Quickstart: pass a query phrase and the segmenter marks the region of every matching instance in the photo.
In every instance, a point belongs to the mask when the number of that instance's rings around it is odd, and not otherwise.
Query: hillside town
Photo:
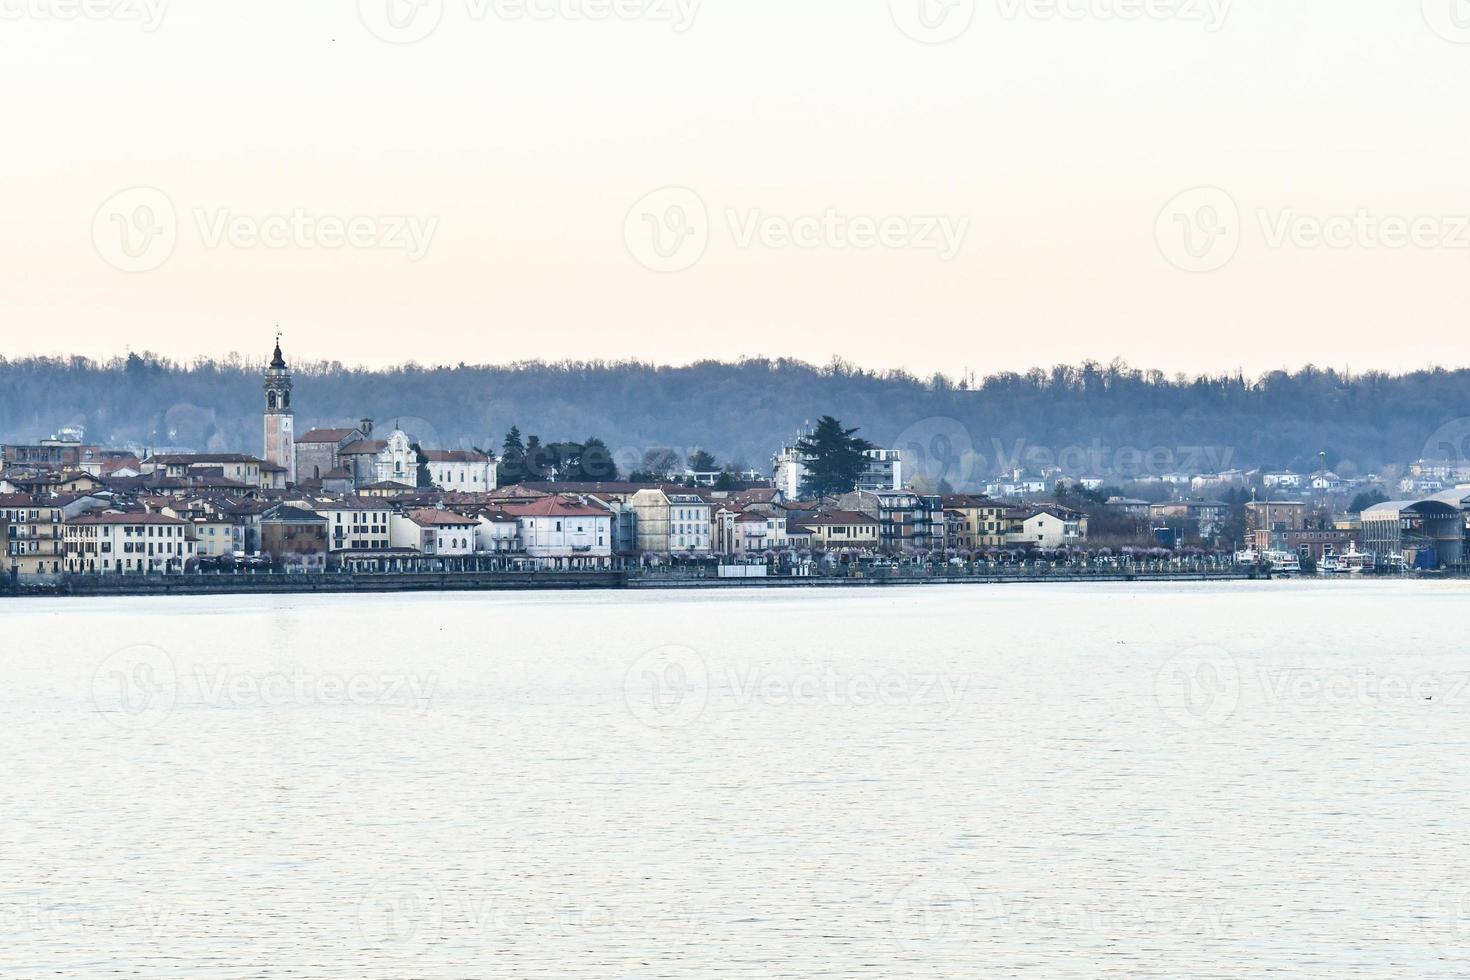
[[[719,466],[709,453],[648,452],[642,469],[622,477],[597,440],[543,447],[512,428],[500,451],[423,446],[414,433],[364,417],[354,423],[296,433],[292,374],[278,342],[263,378],[263,437],[260,455],[102,446],[73,431],[0,450],[0,537],[11,582],[47,581],[69,576],[174,575],[198,572],[373,573],[440,571],[574,571],[710,567],[729,575],[790,574],[832,566],[1123,562],[1192,559],[1270,564],[1281,572],[1463,571],[1470,520],[1470,464],[1416,460],[1397,481],[1314,472],[1164,472],[1114,480],[1046,465],[1008,472],[967,494],[914,469],[914,447],[873,447],[830,418],[774,454],[770,472]]]

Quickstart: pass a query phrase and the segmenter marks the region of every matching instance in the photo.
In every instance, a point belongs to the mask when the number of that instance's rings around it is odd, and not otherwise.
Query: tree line
[[[1080,450],[1194,451],[1233,466],[1313,471],[1325,451],[1328,465],[1346,476],[1467,449],[1456,425],[1470,403],[1470,371],[1434,368],[1405,374],[1356,374],[1312,367],[1293,372],[1183,376],[1095,362],[987,376],[973,384],[897,371],[869,371],[838,361],[821,367],[795,360],[754,358],[671,367],[637,362],[565,362],[366,369],[333,362],[294,364],[297,429],[350,424],[365,416],[401,426],[425,447],[459,449],[485,446],[503,454],[503,436],[515,425],[542,435],[523,446],[530,471],[551,459],[566,472],[657,472],[673,457],[687,464],[697,451],[718,458],[718,467],[768,469],[772,452],[804,435],[823,415],[840,419],[872,443],[945,459],[943,478],[960,489],[1028,460]],[[260,452],[263,359],[230,357],[181,363],[145,352],[105,361],[71,358],[0,359],[0,441],[31,442],[69,426],[84,427],[88,442],[149,448]]]

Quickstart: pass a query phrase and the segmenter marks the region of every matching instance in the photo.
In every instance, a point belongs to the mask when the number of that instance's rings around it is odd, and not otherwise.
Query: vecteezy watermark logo
[[[1397,250],[1409,249],[1470,251],[1470,214],[1434,215],[1402,215],[1378,212],[1366,207],[1329,214],[1309,214],[1288,208],[1255,208],[1251,214],[1262,242],[1268,249]],[[1156,224],[1156,237],[1160,251],[1173,265],[1188,272],[1208,272],[1221,268],[1234,258],[1247,228],[1238,205],[1228,193],[1218,188],[1202,187],[1178,195],[1161,211]]]
[[[375,883],[358,903],[357,928],[361,939],[376,946],[407,944],[422,936],[431,936],[438,932],[443,920],[444,901],[436,884],[405,874],[385,878]]]
[[[419,261],[426,255],[438,229],[439,218],[408,215],[361,215],[346,217],[328,214],[315,214],[303,208],[295,208],[291,212],[260,216],[235,213],[228,209],[209,211],[201,208],[194,211],[195,224],[205,247],[213,249],[226,245],[243,250],[261,247],[269,249],[336,250],[344,248],[403,252],[411,263]]]
[[[358,17],[372,34],[382,40],[394,44],[412,44],[424,40],[437,29],[444,16],[445,0],[357,0]]]
[[[144,644],[131,646],[115,651],[98,664],[92,676],[91,691],[94,707],[111,724],[126,731],[140,731],[155,727],[168,717],[178,700],[179,684],[177,667],[172,657],[160,647]]]
[[[1223,724],[1234,715],[1241,698],[1242,679],[1238,664],[1228,652],[1218,647],[1199,646],[1172,656],[1160,669],[1155,678],[1155,699],[1164,718],[1179,728],[1189,731],[1203,730]]]
[[[1290,246],[1300,249],[1375,249],[1400,250],[1405,248],[1470,250],[1470,215],[1444,216],[1406,216],[1377,214],[1366,208],[1359,208],[1352,212],[1325,216],[1301,214],[1290,208],[1274,210],[1257,209],[1257,217],[1267,245],[1274,250]]]
[[[942,44],[956,39],[969,30],[975,18],[977,5],[976,0],[889,0],[890,12],[895,25],[910,38],[924,44]]]
[[[579,21],[583,22],[636,21],[670,24],[675,33],[683,34],[692,28],[702,0],[463,0],[452,7],[473,24],[492,19],[502,22],[522,22]],[[373,35],[390,43],[402,45],[417,43],[432,35],[442,24],[446,11],[446,0],[358,0],[359,18]]]
[[[18,22],[23,20],[67,22],[82,20],[97,21],[136,22],[144,32],[152,33],[160,27],[166,14],[170,0],[0,0],[0,21]]]
[[[1421,9],[1425,21],[1434,32],[1442,38],[1456,44],[1470,44],[1470,0],[1421,0]]]
[[[1240,211],[1233,197],[1221,188],[1205,186],[1185,191],[1173,198],[1158,215],[1155,228],[1156,243],[1163,257],[1177,267],[1187,272],[1208,272],[1220,269],[1233,259],[1240,245],[1242,234]]]
[[[172,257],[183,230],[192,230],[203,248],[333,250],[346,249],[403,253],[411,263],[422,260],[428,253],[439,227],[439,218],[413,215],[338,215],[312,212],[300,207],[284,212],[261,215],[239,213],[228,208],[192,208],[192,224],[182,223],[172,200],[158,188],[136,187],[122,191],[107,200],[94,215],[91,234],[98,254],[112,267],[134,274],[158,269]]]
[[[1430,890],[1423,901],[1418,919],[1424,938],[1446,958],[1462,963],[1470,959],[1470,885],[1462,880],[1443,880]]]
[[[704,255],[710,241],[710,223],[708,210],[701,196],[688,188],[668,187],[650,193],[635,204],[625,217],[624,238],[629,252],[638,263],[655,272],[680,272],[693,267]]]
[[[1007,20],[1028,19],[1048,21],[1057,20],[1075,22],[1087,20],[1129,22],[1144,21],[1171,21],[1202,24],[1207,33],[1219,32],[1228,17],[1233,0],[998,0],[1002,17]]]
[[[908,426],[891,445],[901,454],[904,481],[922,477],[931,492],[937,492],[943,481],[955,485],[969,482],[974,475],[977,458],[969,430],[957,420],[949,417],[931,417]]]
[[[890,903],[890,926],[893,938],[901,944],[919,945],[937,942],[963,934],[972,928],[976,915],[974,895],[966,882],[941,876],[929,876],[914,880],[901,889]]]
[[[832,207],[819,214],[785,215],[768,213],[759,208],[727,208],[723,213],[723,227],[718,229],[702,196],[688,188],[668,186],[643,197],[629,210],[624,223],[624,239],[631,257],[648,269],[658,272],[682,272],[694,266],[703,257],[717,229],[727,235],[735,249],[761,248],[774,251],[841,251],[904,250],[935,253],[942,262],[954,259],[962,248],[972,222],[968,216],[928,215],[888,215],[881,217],[843,213]]]
[[[177,244],[179,231],[177,213],[169,196],[157,188],[140,186],[121,191],[103,203],[94,216],[91,236],[99,255],[109,264],[122,271],[133,273],[150,271],[159,268],[171,257]]]
[[[198,702],[216,707],[353,706],[410,707],[422,714],[428,713],[438,679],[436,675],[315,673],[303,670],[257,673],[225,667],[198,668],[190,679]]]
[[[725,214],[737,248],[746,249],[758,246],[771,250],[834,251],[908,250],[935,252],[942,261],[951,261],[959,252],[969,231],[970,217],[938,215],[873,217],[865,215],[846,215],[830,207],[821,214],[789,216],[768,214],[759,209],[728,209]]]
[[[626,672],[623,692],[626,705],[634,717],[651,728],[664,730],[686,728],[703,715],[709,699],[709,671],[706,662],[695,650],[685,646],[671,645],[651,650],[639,657]]]
[[[1445,423],[1432,434],[1421,449],[1419,460],[1444,464],[1446,468],[1445,478],[1458,481],[1470,473],[1470,417],[1461,417]]]

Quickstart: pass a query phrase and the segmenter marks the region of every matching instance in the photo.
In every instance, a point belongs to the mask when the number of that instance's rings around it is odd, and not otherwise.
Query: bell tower
[[[266,409],[264,417],[264,447],[263,460],[286,469],[288,483],[294,484],[296,479],[294,433],[294,412],[291,406],[292,379],[280,347],[280,334],[278,330],[272,361],[264,376],[264,387],[266,398]]]

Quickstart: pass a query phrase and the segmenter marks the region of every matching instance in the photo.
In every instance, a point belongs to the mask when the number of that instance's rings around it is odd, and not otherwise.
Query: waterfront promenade
[[[1244,566],[1160,566],[1098,568],[1001,566],[984,569],[874,569],[746,578],[723,578],[714,572],[625,570],[609,571],[447,571],[443,572],[286,574],[267,572],[161,574],[143,575],[63,575],[45,582],[8,585],[7,595],[65,596],[374,593],[449,591],[479,591],[668,589],[877,588],[926,585],[1031,583],[1227,581],[1267,579],[1271,576]]]

